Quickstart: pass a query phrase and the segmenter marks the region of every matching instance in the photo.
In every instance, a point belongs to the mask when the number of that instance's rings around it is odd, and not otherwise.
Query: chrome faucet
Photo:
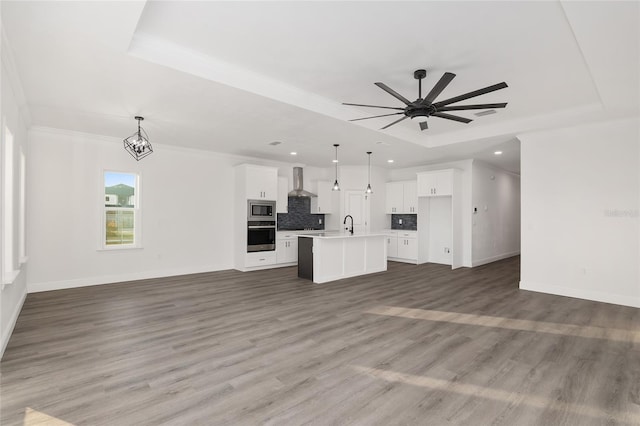
[[[343,224],[346,224],[347,220],[347,218],[350,218],[351,220],[351,224],[349,228],[345,228],[348,229],[351,235],[353,235],[354,231],[353,224],[353,217],[350,215],[346,215],[344,219]]]

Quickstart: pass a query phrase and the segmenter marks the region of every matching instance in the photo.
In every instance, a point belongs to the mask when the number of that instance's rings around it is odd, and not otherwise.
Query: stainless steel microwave
[[[276,204],[274,201],[254,200],[248,200],[248,210],[247,221],[263,221],[267,220],[271,221],[275,221],[276,208]]]

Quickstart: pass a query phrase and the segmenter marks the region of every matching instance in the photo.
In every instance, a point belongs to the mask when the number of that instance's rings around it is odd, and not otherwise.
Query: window
[[[19,232],[19,261],[21,265],[27,262],[26,246],[26,157],[23,149],[20,153],[20,192],[19,217],[20,221]]]
[[[132,173],[104,171],[104,197],[103,244],[103,248],[128,248],[139,247],[140,233],[139,218],[140,214],[139,203],[139,175]]]
[[[14,142],[13,135],[5,125],[4,130],[3,170],[4,172],[3,180],[2,197],[3,210],[2,208],[2,218],[3,244],[2,269],[3,273],[2,280],[2,285],[12,283],[17,275],[18,271],[14,269],[14,170]]]

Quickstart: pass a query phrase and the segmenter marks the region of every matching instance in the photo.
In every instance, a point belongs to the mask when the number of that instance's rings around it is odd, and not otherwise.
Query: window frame
[[[141,208],[141,173],[139,172],[110,169],[103,169],[100,181],[100,203],[101,208],[99,234],[99,246],[98,251],[104,251],[142,249],[142,231]],[[116,173],[132,175],[135,177],[134,204],[134,208],[126,207],[107,207],[105,204],[105,177],[107,173]],[[132,211],[134,216],[134,240],[132,244],[107,244],[106,237],[106,228],[107,210]]]
[[[7,124],[3,122],[2,129],[2,186],[1,191],[2,207],[1,211],[2,243],[2,257],[0,260],[2,263],[2,276],[0,277],[2,288],[13,283],[20,272],[20,267],[16,268],[15,257],[15,222],[16,220],[14,207],[15,195],[15,158],[16,146],[14,133],[9,128]]]

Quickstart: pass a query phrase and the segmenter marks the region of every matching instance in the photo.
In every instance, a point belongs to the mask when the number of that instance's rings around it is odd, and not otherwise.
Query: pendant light
[[[145,118],[137,115],[134,119],[138,121],[138,130],[132,135],[123,140],[125,149],[138,161],[143,158],[152,153],[153,149],[149,141],[148,136],[144,130],[140,125],[140,122]]]
[[[365,193],[369,194],[373,193],[370,182],[371,180],[371,164],[370,160],[372,152],[368,151],[370,152],[367,152],[368,156],[368,183]]]
[[[332,190],[335,191],[340,191],[340,188],[338,182],[338,150],[339,144],[334,144],[335,150],[335,160],[333,161],[335,164],[335,181]]]

